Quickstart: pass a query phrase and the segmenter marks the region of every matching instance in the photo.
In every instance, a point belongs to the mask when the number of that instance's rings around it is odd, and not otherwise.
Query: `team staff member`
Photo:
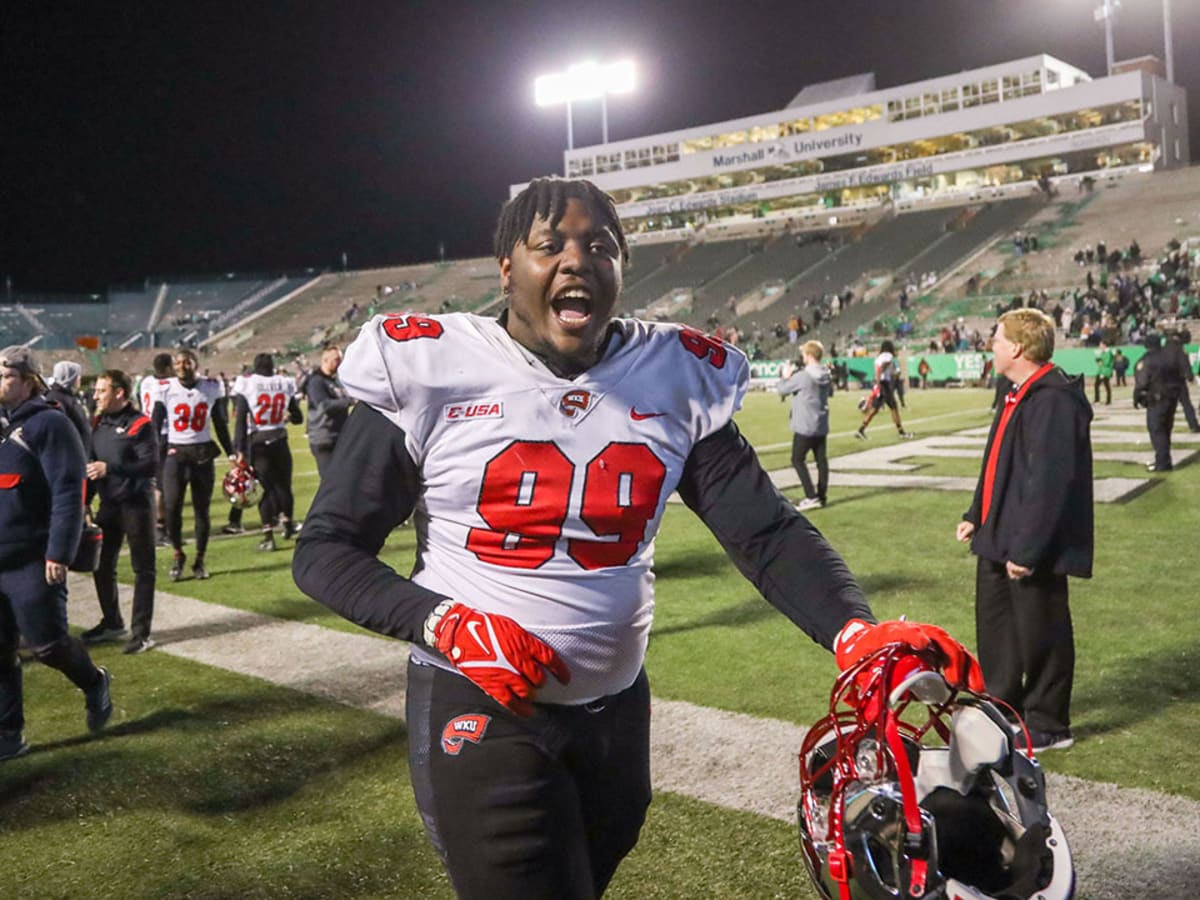
[[[249,462],[264,491],[259,506],[263,535],[259,550],[276,550],[273,527],[278,518],[282,518],[285,539],[292,539],[296,532],[292,483],[292,459],[287,434],[287,423],[302,424],[303,417],[296,394],[295,381],[289,376],[276,374],[271,353],[260,353],[255,356],[251,373],[241,379],[234,397],[235,423],[235,443],[238,464]]]
[[[1152,333],[1145,338],[1146,353],[1136,362],[1133,398],[1135,406],[1145,407],[1147,427],[1155,455],[1155,460],[1146,467],[1153,472],[1172,472],[1171,440],[1176,410],[1181,392],[1187,391],[1185,377],[1175,359],[1163,349],[1160,336]]]
[[[154,647],[151,630],[156,580],[154,486],[158,462],[157,437],[150,418],[138,411],[129,400],[133,385],[123,370],[105,370],[97,379],[94,395],[98,415],[93,432],[87,475],[93,491],[100,497],[96,521],[104,535],[94,581],[102,614],[102,622],[82,635],[85,641],[118,640],[126,634],[118,599],[117,562],[122,544],[127,536],[135,579],[132,610],[132,634],[123,651],[128,654],[140,653]]]
[[[611,199],[588,182],[538,178],[503,208],[495,243],[507,309],[498,320],[468,314],[376,316],[348,350],[341,377],[357,405],[311,508],[294,557],[293,572],[301,589],[360,625],[413,643],[407,686],[410,765],[418,807],[457,892],[467,898],[590,897],[601,895],[621,860],[634,847],[649,801],[649,687],[643,666],[653,609],[653,538],[675,488],[769,601],[847,665],[892,639],[937,644],[952,680],[983,684],[968,653],[941,630],[912,623],[871,624],[868,603],[840,556],[776,489],[731,420],[748,386],[748,363],[742,353],[692,329],[613,317],[629,252]],[[390,531],[414,512],[420,541],[413,578],[404,578],[376,558]]]
[[[169,539],[175,551],[169,577],[176,581],[182,578],[186,560],[182,545],[182,511],[185,493],[190,486],[195,522],[196,555],[192,568],[193,578],[206,579],[210,576],[205,566],[205,555],[210,532],[210,509],[215,479],[214,459],[220,454],[212,438],[215,434],[221,450],[228,456],[233,456],[223,384],[216,379],[197,376],[197,358],[191,350],[178,351],[173,360],[176,377],[172,378],[156,399],[154,415],[157,430],[164,421],[168,426],[169,442],[163,477],[163,489]]]
[[[338,379],[337,374],[342,358],[341,350],[332,344],[323,350],[319,368],[311,373],[304,388],[308,404],[308,423],[306,428],[310,449],[316,459],[319,476],[323,477],[349,413],[352,400]]]
[[[791,395],[790,423],[793,433],[791,461],[800,479],[806,497],[796,505],[801,512],[826,506],[829,474],[826,446],[829,429],[829,402],[833,391],[831,378],[828,368],[820,363],[825,349],[820,341],[807,341],[802,348],[803,367],[786,375],[775,388],[783,399]],[[805,460],[810,451],[814,455],[819,477],[815,489]]]
[[[77,550],[84,518],[84,451],[77,434],[67,417],[44,400],[45,386],[38,363],[26,348],[12,346],[0,352],[0,619],[0,760],[16,757],[30,749],[23,737],[24,718],[21,663],[16,649],[23,635],[37,660],[61,672],[84,693],[89,730],[100,731],[112,715],[109,673],[93,664],[83,643],[69,634],[67,618],[67,567]]]
[[[153,371],[142,378],[138,387],[137,395],[139,399],[141,411],[148,416],[153,416],[155,404],[160,394],[166,387],[173,375],[171,354],[159,352],[152,360]],[[155,494],[157,533],[156,546],[168,546],[168,541],[165,522],[165,513],[162,490],[163,480],[163,473],[168,447],[168,423],[165,416],[158,434],[158,469],[156,473]]]
[[[985,449],[982,471],[972,504],[957,527],[958,541],[969,541],[977,558],[976,593],[977,648],[989,692],[1022,714],[1035,750],[1071,747],[1070,705],[1075,659],[1072,624],[1068,600],[1068,576],[1091,577],[1093,554],[1093,500],[1092,455],[1089,430],[1092,414],[1082,376],[1072,378],[1050,362],[1054,347],[1055,321],[1040,310],[1025,307],[1001,315],[992,341],[996,370],[1014,385],[994,420]]]

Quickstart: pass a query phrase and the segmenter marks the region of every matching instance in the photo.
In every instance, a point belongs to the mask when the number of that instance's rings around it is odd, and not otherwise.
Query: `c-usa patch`
[[[450,423],[489,418],[504,418],[503,404],[499,402],[490,400],[480,400],[444,405],[443,410],[443,420]]]
[[[444,752],[450,755],[458,755],[462,750],[464,740],[476,744],[480,743],[486,733],[487,728],[491,720],[491,716],[479,714],[468,714],[456,717],[448,722],[444,728],[441,739],[441,745]]]

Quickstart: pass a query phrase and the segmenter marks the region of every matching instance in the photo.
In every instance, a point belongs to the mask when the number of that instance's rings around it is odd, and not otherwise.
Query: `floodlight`
[[[608,94],[622,94],[632,92],[636,86],[636,69],[631,59],[604,64],[589,60],[570,65],[564,72],[546,74],[535,79],[534,86],[535,102],[539,107],[566,104],[568,123],[568,149],[573,149],[572,104],[579,101],[599,99],[602,105],[603,123],[603,142],[608,143],[606,98]]]

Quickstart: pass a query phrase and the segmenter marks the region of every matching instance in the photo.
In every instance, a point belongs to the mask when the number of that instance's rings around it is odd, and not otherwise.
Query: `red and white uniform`
[[[167,439],[170,445],[196,445],[213,441],[211,426],[211,412],[214,406],[224,399],[224,389],[217,379],[200,377],[191,388],[186,387],[176,378],[170,378],[157,400],[165,406]]]
[[[232,387],[231,393],[245,397],[249,411],[246,423],[247,433],[284,429],[287,425],[289,407],[296,392],[296,385],[293,377],[277,374],[268,376],[256,374],[238,376]]]
[[[142,378],[137,389],[137,393],[141,411],[148,416],[152,416],[155,404],[160,398],[171,378],[160,378],[151,372]],[[160,434],[165,438],[169,433],[169,423],[165,421]],[[164,439],[163,445],[164,451],[166,442]]]
[[[749,379],[745,355],[692,329],[619,318],[603,358],[574,381],[558,377],[512,339],[496,320],[461,313],[438,316],[376,316],[347,350],[339,375],[350,395],[374,407],[405,432],[407,450],[421,469],[424,488],[414,514],[420,540],[414,582],[482,610],[510,616],[561,654],[573,674],[568,687],[551,680],[537,695],[542,703],[582,703],[629,688],[642,667],[652,618],[654,537],[693,445],[727,424],[741,404]],[[414,644],[418,659],[448,667],[441,658]]]

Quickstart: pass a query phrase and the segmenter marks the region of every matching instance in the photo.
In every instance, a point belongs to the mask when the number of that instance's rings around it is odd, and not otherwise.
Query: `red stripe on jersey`
[[[139,430],[151,422],[150,418],[143,415],[133,421],[127,430],[128,434],[135,437]]]
[[[1054,368],[1053,364],[1048,362],[1029,377],[1016,393],[1007,395],[1005,399],[1005,405],[985,464],[980,525],[985,521],[990,510],[996,472],[1000,450],[1007,426],[1017,406],[1034,383]]]

